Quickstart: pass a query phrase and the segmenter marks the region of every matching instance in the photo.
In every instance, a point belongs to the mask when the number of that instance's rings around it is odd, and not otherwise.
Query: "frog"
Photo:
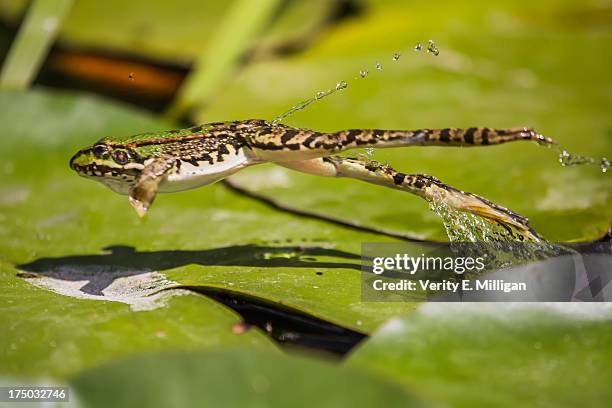
[[[69,165],[78,175],[100,182],[118,194],[127,195],[130,203],[139,217],[144,217],[151,207],[158,193],[172,193],[209,185],[224,179],[247,167],[267,163],[319,177],[343,177],[410,193],[428,201],[437,200],[452,209],[473,214],[515,232],[521,241],[542,241],[541,237],[530,226],[526,217],[477,195],[451,186],[430,175],[404,173],[382,163],[359,156],[354,157],[341,155],[345,151],[366,148],[398,148],[423,146],[470,147],[492,146],[517,141],[530,141],[545,145],[555,145],[555,141],[528,127],[504,128],[479,127],[402,130],[368,129],[349,129],[331,132],[324,132],[256,119],[217,122],[180,129],[123,136],[108,136],[78,151],[70,160]]]

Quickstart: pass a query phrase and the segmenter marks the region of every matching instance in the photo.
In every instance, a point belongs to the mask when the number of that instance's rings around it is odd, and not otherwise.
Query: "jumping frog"
[[[77,152],[70,161],[70,167],[82,176],[99,181],[117,193],[128,195],[130,203],[140,217],[146,214],[158,193],[173,192],[190,189],[214,183],[248,166],[269,162],[294,170],[318,176],[351,178],[415,194],[427,200],[441,200],[448,206],[457,210],[476,214],[502,226],[519,232],[520,239],[534,241],[541,240],[529,226],[526,218],[476,195],[456,189],[431,176],[422,174],[404,174],[386,165],[361,158],[342,157],[335,154],[351,149],[369,147],[384,148],[418,146],[474,146],[495,145],[513,141],[528,140],[543,144],[555,144],[553,140],[545,137],[528,128],[493,129],[484,127],[405,130],[354,129],[327,133],[295,128],[262,120],[244,120],[209,124],[178,130],[141,134],[125,137],[105,137],[93,145]]]

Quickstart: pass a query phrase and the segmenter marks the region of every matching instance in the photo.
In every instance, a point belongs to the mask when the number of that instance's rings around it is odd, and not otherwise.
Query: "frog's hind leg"
[[[430,201],[442,202],[449,207],[457,210],[474,214],[489,220],[517,234],[519,240],[538,242],[542,240],[528,224],[528,220],[524,217],[474,194],[464,192],[443,183],[435,177],[422,174],[403,174],[386,165],[382,165],[376,162],[336,156],[330,156],[309,160],[291,162],[277,163],[285,167],[306,173],[331,177],[346,177],[412,193]]]
[[[280,162],[303,160],[326,156],[347,150],[366,147],[385,148],[419,146],[461,146],[465,147],[495,145],[517,141],[531,141],[548,145],[555,144],[555,141],[542,135],[530,128],[521,127],[517,128],[497,129],[485,127],[430,129],[402,130],[358,129],[345,130],[329,133],[318,132],[306,129],[296,129],[280,124],[261,127],[255,132],[247,136],[246,142],[257,158],[265,161]]]

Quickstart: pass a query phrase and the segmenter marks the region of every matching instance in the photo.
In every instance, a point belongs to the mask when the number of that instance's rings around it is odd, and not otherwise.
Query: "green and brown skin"
[[[351,149],[367,147],[383,148],[417,146],[483,146],[523,140],[534,141],[541,144],[555,144],[553,140],[545,137],[528,128],[494,129],[485,127],[405,130],[353,129],[329,133],[294,128],[281,124],[273,124],[264,120],[244,120],[209,124],[180,130],[142,134],[121,138],[107,137],[75,154],[70,161],[70,167],[82,176],[100,181],[118,193],[128,195],[131,204],[141,217],[145,215],[159,192],[172,192],[195,188],[218,181],[248,166],[270,162],[305,173],[329,177],[347,177],[412,193],[428,200],[441,200],[451,208],[475,214],[517,232],[520,239],[534,241],[541,240],[528,225],[526,218],[476,195],[453,188],[428,175],[400,173],[389,166],[366,160],[342,157],[335,154]]]

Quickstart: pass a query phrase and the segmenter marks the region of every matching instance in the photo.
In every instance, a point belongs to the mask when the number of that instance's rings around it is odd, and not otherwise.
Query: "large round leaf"
[[[391,320],[352,354],[347,362],[352,367],[366,368],[400,382],[410,389],[418,391],[420,395],[454,407],[494,406],[499,407],[534,406],[541,407],[573,407],[577,406],[600,407],[608,406],[612,393],[609,385],[612,380],[610,366],[612,351],[611,309],[605,304],[494,304],[480,303],[456,305],[428,304],[409,316]]]
[[[314,360],[272,354],[239,352],[230,350],[213,353],[168,353],[120,361],[86,372],[71,382],[81,403],[86,407],[131,407],[136,406],[159,407],[177,406],[188,407],[216,406],[245,407],[301,407],[306,406],[329,407],[370,407],[374,406],[397,407],[424,407],[430,405],[415,398],[407,391],[387,380]]]

